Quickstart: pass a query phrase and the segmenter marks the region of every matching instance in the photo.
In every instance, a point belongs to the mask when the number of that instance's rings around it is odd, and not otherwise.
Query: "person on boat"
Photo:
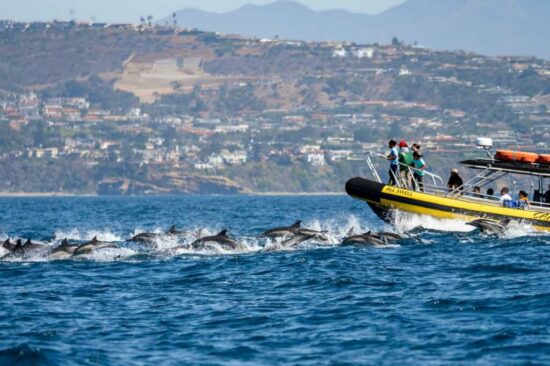
[[[548,191],[544,193],[544,196],[543,196],[545,204],[546,203],[550,203],[550,184],[548,187]]]
[[[413,156],[409,149],[407,142],[403,139],[399,144],[400,151],[399,156],[399,166],[400,180],[403,187],[410,188],[412,187],[412,176],[409,167],[413,167]]]
[[[500,202],[503,207],[512,207],[512,198],[509,193],[509,188],[507,187],[503,187],[501,190],[500,194],[501,194],[500,198]]]
[[[421,153],[421,145],[417,143],[414,143],[412,147],[412,151],[414,155],[415,152]]]
[[[421,155],[417,150],[413,154],[413,165],[415,169],[414,170],[414,179],[413,184],[415,180],[418,185],[418,189],[420,192],[424,192],[423,184],[424,170],[425,170],[427,166]]]
[[[455,168],[451,170],[451,172],[450,177],[447,185],[449,190],[452,191],[458,189],[461,191],[463,190],[463,181],[459,174],[459,170]]]
[[[497,197],[496,198],[495,193],[493,188],[488,188],[486,192],[486,198],[490,200],[497,201],[499,201],[499,197]]]
[[[473,188],[473,191],[474,197],[478,198],[482,198],[481,192],[481,188],[478,186],[477,186]]]
[[[390,140],[388,145],[390,149],[390,153],[387,155],[387,159],[390,161],[389,180],[389,185],[393,186],[397,186],[397,178],[399,173],[398,171],[399,151],[397,147],[397,143],[394,139]]]
[[[522,190],[522,191],[519,192],[518,198],[519,208],[525,209],[526,208],[531,208],[530,203],[529,201],[527,192],[526,192]]]

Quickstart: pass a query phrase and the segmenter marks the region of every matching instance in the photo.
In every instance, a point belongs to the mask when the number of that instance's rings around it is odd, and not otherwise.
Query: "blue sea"
[[[97,238],[120,246],[97,251],[83,258],[52,262],[46,255],[0,261],[0,365],[374,365],[487,364],[491,365],[550,364],[550,237],[518,224],[499,237],[482,235],[462,223],[399,214],[394,226],[389,226],[376,217],[365,204],[344,196],[218,197],[200,196],[192,197],[68,198],[0,198],[0,239],[30,238],[36,242],[54,246],[66,237],[75,244]],[[328,231],[329,242],[306,242],[295,248],[285,248],[258,237],[266,229],[291,224],[300,218],[307,227]],[[357,231],[382,230],[411,234],[409,239],[380,247],[344,247],[338,245],[351,229]],[[196,252],[185,246],[198,237],[226,230],[248,249],[235,252],[220,249]],[[162,232],[174,224],[190,233],[187,238],[159,240],[156,250],[125,242],[129,237],[144,231]]]

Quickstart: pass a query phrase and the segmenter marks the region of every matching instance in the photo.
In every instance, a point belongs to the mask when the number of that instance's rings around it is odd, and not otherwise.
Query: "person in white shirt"
[[[510,206],[509,205],[512,200],[512,198],[509,193],[509,189],[507,187],[503,187],[501,190],[501,195],[500,200],[501,206],[506,207]]]

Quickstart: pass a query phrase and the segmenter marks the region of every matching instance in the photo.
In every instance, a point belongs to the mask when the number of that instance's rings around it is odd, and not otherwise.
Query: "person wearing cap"
[[[412,176],[409,167],[413,166],[413,158],[412,154],[409,149],[407,142],[405,140],[401,140],[399,144],[400,151],[399,156],[399,165],[400,179],[401,183],[404,187],[408,188],[412,187]]]
[[[451,172],[450,177],[448,183],[448,189],[451,191],[458,189],[461,191],[463,190],[463,181],[459,174],[459,170],[455,168],[451,170]]]
[[[390,140],[388,145],[390,149],[390,153],[387,155],[387,159],[390,161],[389,180],[389,185],[396,186],[397,184],[398,170],[398,166],[399,152],[397,146],[396,148],[397,143],[394,139]]]

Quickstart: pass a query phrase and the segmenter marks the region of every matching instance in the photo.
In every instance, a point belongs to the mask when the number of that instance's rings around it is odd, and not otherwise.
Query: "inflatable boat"
[[[366,202],[379,217],[391,223],[396,210],[448,219],[459,219],[467,222],[477,219],[489,219],[497,221],[507,220],[524,221],[530,223],[536,230],[550,231],[550,205],[542,200],[545,180],[550,179],[550,164],[544,155],[507,151],[501,151],[493,156],[489,151],[486,143],[481,146],[487,149],[488,158],[461,161],[461,164],[465,167],[479,172],[460,187],[448,188],[440,177],[429,172],[425,172],[425,180],[421,190],[419,184],[413,180],[413,187],[408,187],[406,182],[401,182],[397,179],[397,185],[390,185],[383,183],[371,159],[379,156],[387,164],[386,156],[370,153],[366,161],[373,172],[373,179],[357,177],[349,180],[346,185],[346,192],[352,197]],[[529,204],[521,205],[515,199],[504,203],[499,197],[486,195],[474,190],[475,186],[484,189],[500,179],[504,179],[509,175],[531,176],[538,184],[538,189],[531,192]],[[415,168],[408,167],[412,176]]]

